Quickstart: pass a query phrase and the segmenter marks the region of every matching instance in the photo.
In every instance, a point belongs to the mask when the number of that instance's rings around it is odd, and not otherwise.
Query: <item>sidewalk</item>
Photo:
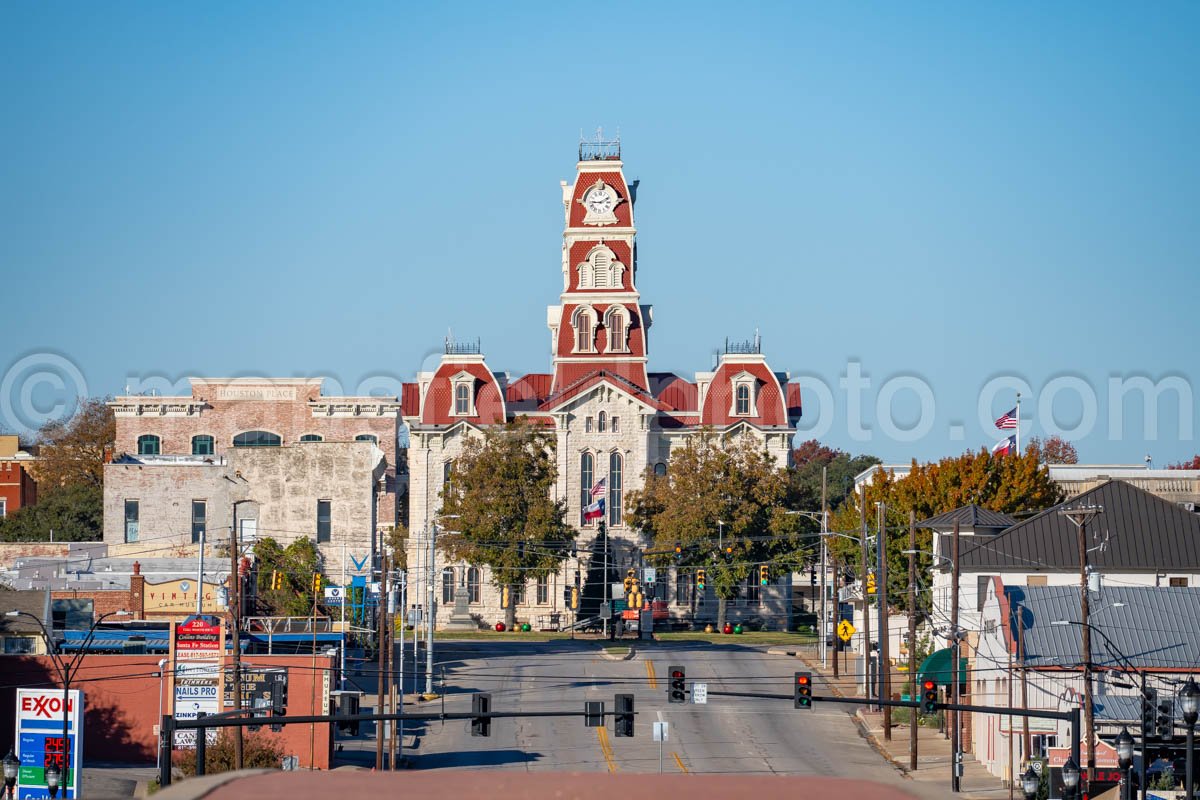
[[[908,725],[893,725],[891,741],[884,739],[883,713],[868,712],[861,706],[853,716],[863,734],[877,750],[911,780],[929,790],[944,786],[946,797],[954,797],[950,790],[952,753],[949,739],[933,728],[918,727],[918,758],[916,771],[909,771],[909,743],[910,735]],[[963,775],[960,783],[961,791],[958,797],[969,800],[1008,800],[1010,789],[1002,780],[993,776],[968,753],[963,753]],[[821,678],[822,683],[834,694],[844,697],[862,696],[856,680],[843,675],[835,679],[832,674],[832,668],[822,668],[816,647],[799,649],[772,648],[768,652],[796,657]],[[1015,796],[1021,796],[1020,790],[1016,787]],[[855,668],[850,666],[842,671],[851,671]]]

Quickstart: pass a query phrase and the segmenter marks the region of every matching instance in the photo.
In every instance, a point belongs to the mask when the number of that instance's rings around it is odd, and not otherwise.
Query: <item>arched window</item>
[[[445,567],[442,572],[442,603],[445,605],[452,603],[454,598],[454,584],[455,572],[453,567]]]
[[[461,383],[455,386],[455,415],[465,415],[469,414],[470,408],[470,387],[465,383]]]
[[[597,430],[599,433],[603,433],[607,431],[607,417],[606,412],[600,411],[597,417]]]
[[[443,499],[449,497],[453,489],[453,460],[446,460],[443,466],[443,484],[442,495]]]
[[[378,444],[378,437],[373,434],[360,434],[355,437],[355,441],[364,441]]]
[[[609,525],[620,525],[622,520],[622,456],[615,452],[610,455],[609,474],[609,495],[608,499]]]
[[[591,492],[594,476],[594,462],[592,454],[586,452],[581,455],[580,466],[580,495],[581,523],[586,524],[586,520],[582,518],[583,511],[591,502]]]
[[[657,476],[665,476],[667,469],[665,462],[659,462],[654,465],[654,474]]]
[[[159,436],[150,434],[146,434],[138,437],[137,441],[138,455],[159,455],[161,451],[161,441]]]
[[[469,602],[476,604],[480,603],[480,572],[479,568],[471,566],[467,571],[467,586],[469,598]]]
[[[627,352],[628,326],[628,314],[623,306],[616,305],[609,308],[606,314],[605,323],[608,332],[607,341],[607,351],[612,352]]]
[[[204,456],[207,455],[213,455],[215,446],[214,437],[210,435],[197,435],[192,437],[191,442],[191,449],[192,455]]]
[[[610,284],[611,270],[611,252],[606,248],[599,248],[593,253],[592,262],[595,288],[608,288]]]
[[[316,434],[305,434],[300,437],[299,441],[303,443],[310,442],[319,442],[323,441],[323,436]]]
[[[281,437],[276,434],[266,431],[257,430],[238,433],[233,439],[233,447],[276,447],[281,446]]]
[[[739,384],[736,389],[736,414],[745,416],[750,414],[750,388],[745,384]]]
[[[576,352],[588,352],[592,351],[593,333],[592,320],[590,314],[584,313],[577,316],[576,325],[576,337],[577,335],[576,348]]]

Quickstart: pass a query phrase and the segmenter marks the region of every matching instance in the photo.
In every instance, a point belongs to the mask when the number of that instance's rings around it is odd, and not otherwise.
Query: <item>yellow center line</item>
[[[617,766],[614,757],[612,748],[608,737],[607,730],[604,726],[596,728],[599,742],[610,773],[617,773]]]
[[[680,757],[677,752],[673,751],[672,750],[671,754],[681,772],[682,772],[688,775],[689,771],[682,761]]]
[[[657,689],[657,681],[654,666],[652,661],[646,660],[645,664],[649,679],[649,685],[651,689]]]

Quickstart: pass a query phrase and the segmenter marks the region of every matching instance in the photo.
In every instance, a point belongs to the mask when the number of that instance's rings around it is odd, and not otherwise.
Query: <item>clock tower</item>
[[[628,184],[623,173],[619,141],[597,140],[581,142],[575,181],[561,183],[565,222],[562,250],[563,288],[559,304],[548,308],[547,320],[552,335],[553,371],[551,393],[558,393],[579,382],[600,374],[648,394],[647,360],[651,307],[641,305],[636,285],[636,254],[634,214],[636,183]]]

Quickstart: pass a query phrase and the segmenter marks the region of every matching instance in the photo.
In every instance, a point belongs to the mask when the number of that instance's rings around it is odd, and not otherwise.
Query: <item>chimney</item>
[[[135,619],[141,620],[144,619],[144,595],[145,577],[140,574],[140,561],[134,561],[132,568],[132,574],[130,580],[130,596],[129,609],[133,614]]]

